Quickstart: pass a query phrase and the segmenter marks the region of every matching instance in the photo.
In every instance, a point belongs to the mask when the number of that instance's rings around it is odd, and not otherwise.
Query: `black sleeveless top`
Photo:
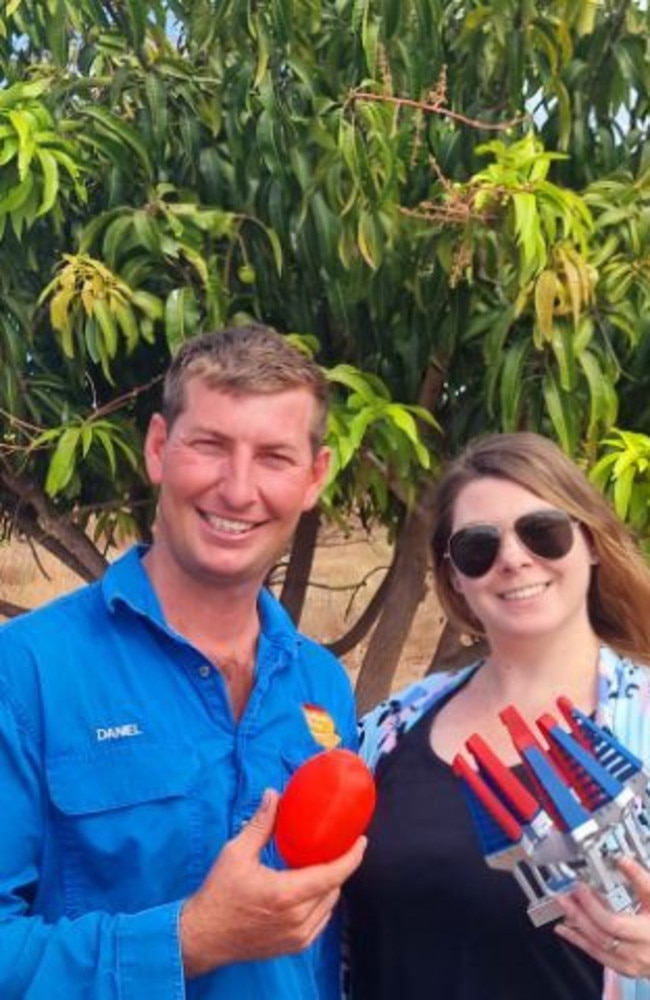
[[[444,698],[419,720],[394,751],[380,761],[377,769],[378,803],[369,832],[369,841],[363,863],[344,888],[350,939],[353,1000],[601,1000],[604,967],[554,934],[551,924],[536,929],[526,912],[527,898],[510,873],[494,871],[484,861],[468,807],[459,782],[448,764],[437,757],[428,742],[433,715],[442,706]]]

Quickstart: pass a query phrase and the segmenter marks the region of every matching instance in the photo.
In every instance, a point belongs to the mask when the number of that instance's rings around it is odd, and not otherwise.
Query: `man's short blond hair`
[[[234,395],[270,395],[297,388],[305,388],[312,393],[316,403],[316,416],[310,434],[314,452],[320,448],[325,434],[329,399],[329,385],[320,367],[306,354],[273,329],[263,325],[252,324],[240,327],[229,327],[217,332],[202,334],[184,343],[172,360],[164,381],[162,413],[169,429],[185,407],[185,386],[191,378],[201,378],[209,387]]]

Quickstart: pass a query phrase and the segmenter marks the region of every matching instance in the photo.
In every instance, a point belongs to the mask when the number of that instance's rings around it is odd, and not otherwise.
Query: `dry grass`
[[[83,585],[83,581],[40,547],[33,548],[24,541],[13,541],[9,543],[0,543],[0,599],[29,608],[36,607],[57,596]]]
[[[329,642],[341,636],[351,627],[379,585],[390,562],[391,550],[383,534],[368,535],[358,528],[347,536],[331,529],[325,531],[317,553],[301,627],[305,633],[323,642]],[[83,585],[83,581],[42,550],[38,550],[36,559],[33,551],[26,542],[0,543],[0,598],[11,603],[31,608]],[[396,688],[421,675],[429,661],[441,624],[440,613],[429,583],[426,597],[419,609],[395,679]],[[343,658],[353,680],[361,664],[366,646],[365,641]]]

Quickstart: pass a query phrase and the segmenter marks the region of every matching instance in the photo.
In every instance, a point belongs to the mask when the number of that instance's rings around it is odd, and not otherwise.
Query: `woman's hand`
[[[597,893],[585,885],[581,885],[568,895],[557,899],[565,915],[565,919],[556,925],[555,931],[559,936],[580,948],[599,962],[620,974],[634,978],[650,978],[650,873],[634,860],[627,858],[618,861],[618,866],[629,882],[641,905],[637,912],[616,914],[608,908]]]

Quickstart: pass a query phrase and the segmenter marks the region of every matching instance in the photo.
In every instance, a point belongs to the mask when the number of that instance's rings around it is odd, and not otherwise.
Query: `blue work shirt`
[[[0,832],[0,997],[4,1000],[314,1000],[339,1000],[337,935],[328,932],[301,955],[235,964],[185,983],[177,928],[182,901],[198,888],[222,847],[254,813],[267,786],[281,790],[295,768],[322,748],[311,733],[303,706],[320,706],[331,718],[344,746],[355,746],[353,701],[349,682],[339,662],[320,646],[301,636],[277,601],[263,590],[259,602],[261,626],[253,690],[241,719],[235,722],[222,678],[197,648],[168,627],[141,561],[142,550],[132,549],[109,568],[103,579],[0,628]],[[281,865],[271,843],[262,860],[275,868]]]

